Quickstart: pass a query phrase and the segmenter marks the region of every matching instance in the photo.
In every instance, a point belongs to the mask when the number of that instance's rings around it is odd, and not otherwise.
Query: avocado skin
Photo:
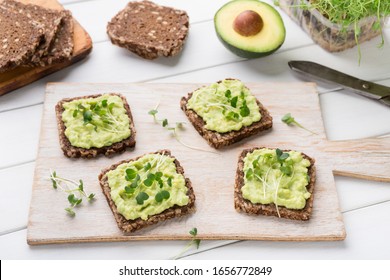
[[[278,46],[274,49],[267,52],[255,52],[247,50],[241,49],[232,45],[225,41],[219,33],[216,21],[217,15],[227,6],[232,2],[238,2],[241,0],[235,0],[228,2],[225,4],[215,13],[214,18],[214,25],[216,34],[220,42],[230,51],[236,55],[243,58],[248,58],[248,59],[264,57],[269,55],[273,53],[279,49],[283,44],[285,40],[286,36],[285,35],[283,41],[281,41],[279,46]],[[283,23],[284,34],[286,34],[286,30],[284,25]],[[271,6],[270,5],[266,3],[262,3],[269,6]],[[256,2],[259,0],[254,0],[252,1]]]
[[[238,56],[244,58],[252,59],[253,58],[258,58],[270,55],[276,51],[283,45],[284,41],[276,48],[270,51],[266,52],[254,52],[246,50],[241,49],[234,46],[226,42],[219,34],[217,30],[216,31],[217,37],[224,46],[233,53]]]

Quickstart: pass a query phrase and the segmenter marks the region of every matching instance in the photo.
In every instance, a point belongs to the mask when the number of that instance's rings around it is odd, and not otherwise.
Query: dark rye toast
[[[42,25],[43,31],[43,39],[30,59],[31,62],[34,63],[38,62],[43,55],[47,54],[52,43],[60,26],[62,19],[65,15],[65,13],[61,11],[52,10],[44,8],[40,6],[31,4],[24,4],[20,2],[11,0],[5,0],[1,3],[16,15],[20,14],[24,15]]]
[[[0,2],[0,51],[0,73],[13,69],[28,62],[43,39],[44,35],[42,25],[22,14],[16,15]]]
[[[128,3],[126,7],[110,20],[107,26],[107,33],[110,38],[112,43],[121,47],[125,48],[143,58],[148,59],[154,59],[161,56],[169,57],[178,54],[182,49],[188,33],[189,23],[189,18],[186,12],[172,8],[158,5],[149,1],[133,1]]]
[[[150,216],[147,220],[143,220],[140,218],[133,220],[127,220],[123,215],[119,213],[115,204],[111,197],[110,192],[110,187],[108,183],[107,172],[116,169],[120,165],[128,162],[135,161],[142,157],[146,155],[145,154],[136,158],[119,162],[107,168],[102,170],[98,177],[100,185],[114,216],[119,229],[126,233],[130,233],[143,228],[169,219],[176,218],[195,212],[195,195],[193,190],[191,181],[185,177],[183,168],[180,163],[175,157],[171,156],[171,152],[168,150],[161,150],[152,154],[163,154],[171,157],[175,159],[176,171],[184,176],[186,186],[188,190],[187,194],[189,198],[188,204],[184,206],[180,206],[176,205],[163,211],[161,213]]]
[[[131,133],[129,137],[119,142],[112,144],[112,145],[99,148],[93,148],[87,149],[73,146],[68,139],[65,134],[65,125],[62,119],[62,114],[64,111],[63,105],[64,103],[79,99],[92,98],[96,98],[101,96],[104,94],[100,94],[70,98],[65,98],[58,102],[55,108],[59,135],[60,146],[63,151],[64,155],[70,158],[91,158],[95,157],[100,154],[107,156],[117,153],[124,152],[127,148],[131,148],[135,146],[136,142],[135,140],[136,132],[131,111],[129,106],[125,97],[119,94],[115,93],[108,93],[111,95],[115,95],[119,96],[122,100],[128,117],[130,121],[130,131]]]
[[[194,127],[201,136],[207,141],[209,145],[217,149],[226,146],[230,145],[239,141],[243,139],[272,128],[272,118],[270,114],[266,108],[256,99],[258,105],[260,110],[261,118],[259,121],[254,123],[249,126],[243,126],[240,130],[221,133],[214,131],[209,130],[205,128],[205,123],[201,116],[200,116],[193,110],[187,108],[187,104],[188,100],[192,97],[193,92],[190,92],[187,97],[182,97],[180,102],[180,106]],[[216,82],[221,84],[221,81]]]
[[[266,148],[264,147],[255,147],[253,148],[243,150],[239,157],[235,179],[234,198],[234,206],[237,211],[244,212],[250,214],[259,215],[274,216],[279,217],[278,212],[279,210],[280,217],[295,220],[309,220],[313,207],[314,193],[313,195],[316,176],[314,163],[316,163],[314,159],[301,152],[303,158],[309,160],[311,164],[308,168],[308,174],[310,178],[309,184],[306,186],[307,190],[311,195],[306,201],[306,204],[304,208],[299,210],[295,209],[289,209],[283,206],[276,206],[274,203],[268,204],[253,203],[247,199],[243,198],[241,190],[244,184],[244,159],[247,154],[259,149]],[[283,152],[288,152],[292,150],[283,150]]]

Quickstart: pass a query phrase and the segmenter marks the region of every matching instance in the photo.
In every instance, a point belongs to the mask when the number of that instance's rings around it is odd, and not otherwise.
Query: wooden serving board
[[[45,67],[23,67],[21,66],[5,73],[0,73],[0,96],[16,89],[22,87],[48,75],[71,65],[85,58],[92,50],[92,41],[89,35],[78,22],[74,18],[74,49],[72,59],[63,63],[50,65]],[[17,0],[20,2],[28,4],[29,3],[42,6],[47,8],[59,10],[64,10],[63,6],[56,1],[58,0]],[[4,0],[0,0],[1,3]]]
[[[284,240],[290,241],[343,240],[346,235],[334,181],[334,174],[383,181],[390,181],[390,139],[368,139],[352,141],[327,141],[324,130],[318,95],[314,84],[306,83],[277,83],[247,84],[256,96],[269,110],[274,119],[274,125],[272,130],[250,138],[227,148],[217,151],[209,147],[205,141],[189,123],[180,133],[182,141],[189,145],[203,148],[211,152],[201,152],[184,147],[173,138],[170,133],[154,122],[148,111],[154,108],[160,101],[159,118],[168,118],[171,123],[188,121],[179,107],[179,101],[181,97],[203,85],[201,84],[66,84],[56,83],[47,85],[38,155],[36,166],[29,219],[27,240],[29,244],[141,240],[158,240],[191,239],[187,231],[196,226],[200,239]],[[183,218],[167,221],[150,227],[129,235],[124,235],[117,227],[114,218],[98,183],[98,175],[102,169],[124,159],[129,159],[161,149],[170,149],[184,167],[186,176],[191,179],[196,196],[196,213]],[[238,156],[242,149],[255,146],[264,146],[285,149],[295,149],[303,152],[316,159],[317,177],[314,194],[314,207],[310,221],[293,221],[274,217],[254,216],[236,212],[233,205],[234,180]],[[132,110],[137,133],[136,138],[137,142],[136,149],[110,158],[102,157],[95,159],[67,159],[60,150],[54,106],[62,98],[109,92],[121,93],[126,97]],[[73,218],[68,216],[64,210],[68,205],[66,194],[52,188],[49,178],[50,169],[56,170],[58,175],[76,180],[83,179],[86,191],[96,193],[97,200],[91,204],[85,203],[76,209],[77,215]],[[319,134],[314,135],[296,127],[291,127],[281,122],[281,117],[288,112],[308,128],[313,130]]]

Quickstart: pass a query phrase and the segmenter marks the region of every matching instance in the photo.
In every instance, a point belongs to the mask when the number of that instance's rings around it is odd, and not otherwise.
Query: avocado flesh
[[[225,47],[240,57],[251,58],[261,57],[272,53],[278,49],[283,43],[285,39],[285,28],[281,17],[277,11],[270,5],[256,0],[235,0],[224,5],[215,15],[214,21],[216,32],[218,37]],[[250,10],[254,11],[260,15],[263,21],[263,27],[259,33],[253,36],[243,36],[236,32],[233,27],[233,22],[239,14],[246,10]]]

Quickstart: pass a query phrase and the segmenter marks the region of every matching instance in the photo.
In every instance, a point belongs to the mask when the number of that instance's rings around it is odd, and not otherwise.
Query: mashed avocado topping
[[[269,204],[274,202],[276,206],[283,206],[290,209],[302,209],[306,206],[306,201],[311,195],[306,188],[310,180],[308,173],[308,168],[311,164],[310,161],[304,158],[301,153],[295,151],[283,152],[278,149],[272,149],[262,148],[247,154],[244,160],[244,185],[241,190],[244,198],[249,200],[253,203]]]
[[[188,189],[185,184],[185,177],[181,174],[177,173],[176,166],[172,157],[162,154],[147,154],[137,160],[121,164],[114,170],[107,172],[108,183],[111,190],[111,197],[117,207],[119,213],[129,220],[133,220],[139,218],[147,220],[149,216],[158,214],[175,205],[182,206],[187,205],[189,201],[187,194]]]
[[[122,100],[119,96],[106,94],[96,98],[77,99],[63,104],[64,111],[62,114],[62,119],[65,125],[65,134],[72,146],[88,149],[92,147],[99,148],[111,145],[129,137],[131,133],[129,125],[130,121]]]
[[[249,126],[253,123],[259,121],[261,118],[260,110],[255,98],[240,80],[230,80],[226,79],[219,83],[214,83],[209,86],[201,88],[193,92],[192,96],[188,101],[187,108],[193,110],[204,120],[206,129],[222,133],[239,130],[244,126]]]

